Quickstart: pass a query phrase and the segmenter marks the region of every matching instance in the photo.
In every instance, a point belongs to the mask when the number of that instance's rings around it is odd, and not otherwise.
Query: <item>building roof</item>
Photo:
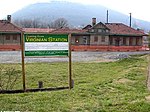
[[[49,33],[55,30],[56,29],[43,28],[23,28],[23,31],[26,33]]]
[[[91,28],[95,29],[104,28],[110,30],[106,25],[101,22],[98,23]]]
[[[74,29],[64,28],[59,28],[61,29],[57,29],[49,33],[55,34],[59,33],[57,34],[71,34],[69,33],[73,34],[77,34],[86,33],[87,30],[78,29]]]
[[[6,20],[0,20],[0,33],[21,33],[22,31],[22,29],[16,26],[10,22]]]
[[[92,27],[92,25],[87,25],[81,29],[86,30],[93,28]]]
[[[121,23],[107,23],[105,24],[110,30],[110,34],[115,35],[132,35],[136,36],[134,35],[138,36],[142,36],[147,35],[145,33],[138,30],[136,30],[128,26]]]
[[[72,33],[70,34],[76,33],[74,34],[86,33],[87,30],[74,29],[64,28],[56,29],[52,29],[44,28],[46,29],[42,28],[23,28],[23,31],[26,33],[44,33],[57,34],[69,34]]]

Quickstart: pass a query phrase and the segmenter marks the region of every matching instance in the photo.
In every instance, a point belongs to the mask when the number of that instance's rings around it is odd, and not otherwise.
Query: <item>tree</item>
[[[19,26],[23,28],[42,28],[48,26],[42,22],[38,19],[31,20],[29,19],[25,19],[23,20],[15,20],[14,23],[15,24],[18,26]]]
[[[53,28],[57,28],[55,29],[59,28],[63,28],[68,27],[68,21],[66,19],[62,18],[59,18],[57,19],[54,21],[49,23],[49,25],[47,21],[44,21],[44,22],[39,19],[32,19],[34,20],[29,19],[19,20],[14,20],[16,21],[12,22],[18,26],[22,27],[23,28],[48,28],[46,27]]]
[[[49,24],[48,25],[49,28],[63,28],[68,27],[68,21],[66,19],[62,18],[59,18],[57,19],[53,22],[52,22]]]

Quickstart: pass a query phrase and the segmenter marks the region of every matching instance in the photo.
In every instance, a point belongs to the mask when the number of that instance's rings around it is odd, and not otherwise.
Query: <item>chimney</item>
[[[145,33],[143,29],[141,29],[137,28],[137,31],[139,31],[143,33]]]
[[[132,20],[132,14],[130,13],[129,12],[130,16],[130,26],[131,28]]]
[[[92,18],[92,26],[96,25],[96,18]]]
[[[107,9],[107,24],[109,19],[109,13]]]
[[[7,15],[7,21],[10,22],[11,22],[11,15]]]

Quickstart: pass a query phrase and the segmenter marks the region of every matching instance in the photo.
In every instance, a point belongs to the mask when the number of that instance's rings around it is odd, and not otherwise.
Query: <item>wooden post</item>
[[[72,66],[71,53],[71,35],[70,33],[68,37],[69,39],[69,89],[73,88],[72,87]]]
[[[25,78],[25,70],[24,57],[24,33],[21,33],[21,40],[22,38],[21,42],[21,46],[22,58],[22,72],[23,86],[23,90],[26,91],[26,87]]]
[[[38,87],[39,89],[43,88],[43,81],[38,81]]]
[[[150,54],[148,54],[148,60],[147,58],[148,62],[147,73],[147,78],[146,83],[149,91],[150,89]]]

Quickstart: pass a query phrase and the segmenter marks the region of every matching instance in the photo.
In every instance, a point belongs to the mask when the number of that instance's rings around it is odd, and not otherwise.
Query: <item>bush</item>
[[[12,90],[18,79],[21,72],[20,70],[16,70],[15,68],[9,68],[11,67],[7,68],[1,67],[0,70],[0,90]]]

